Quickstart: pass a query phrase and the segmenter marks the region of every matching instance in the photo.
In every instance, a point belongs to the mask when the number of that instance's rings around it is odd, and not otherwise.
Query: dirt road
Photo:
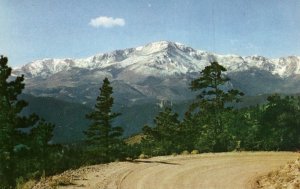
[[[58,187],[61,188],[67,188],[112,189],[201,189],[220,188],[224,189],[228,188],[232,189],[236,188],[241,189],[254,188],[255,178],[279,167],[290,161],[296,160],[300,153],[280,152],[237,152],[235,153],[228,153],[206,154],[181,156],[171,157],[173,156],[157,157],[145,160],[138,160],[135,162],[122,162],[112,163],[105,165],[99,165],[78,169],[80,170],[70,171],[63,174],[62,177],[71,177],[73,185]]]

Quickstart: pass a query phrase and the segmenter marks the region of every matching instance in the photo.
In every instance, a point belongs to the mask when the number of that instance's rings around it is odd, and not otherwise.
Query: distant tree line
[[[21,116],[21,112],[28,104],[18,98],[24,88],[24,76],[14,78],[10,78],[12,69],[7,65],[8,61],[6,57],[1,56],[0,61],[0,188],[13,188],[29,179],[35,179],[59,173],[70,168],[77,168],[81,166],[121,160],[138,158],[141,153],[144,157],[162,155],[177,154],[183,151],[212,152],[223,152],[237,150],[300,150],[300,97],[273,95],[269,96],[265,104],[239,109],[233,108],[234,104],[239,102],[243,93],[235,89],[228,89],[229,78],[225,75],[226,69],[214,61],[202,71],[199,77],[191,82],[190,89],[198,93],[195,99],[181,120],[178,115],[171,107],[167,107],[155,117],[153,126],[144,126],[142,133],[142,141],[134,144],[125,144],[123,137],[123,131],[122,127],[114,125],[114,119],[121,114],[112,111],[114,100],[112,95],[113,90],[108,79],[104,79],[93,111],[85,116],[91,123],[85,133],[85,142],[69,145],[52,144],[51,139],[53,134],[54,125],[45,121],[34,114],[27,116]]]

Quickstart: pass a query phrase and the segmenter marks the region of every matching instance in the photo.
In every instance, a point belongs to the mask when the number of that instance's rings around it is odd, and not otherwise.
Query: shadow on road
[[[162,164],[175,165],[179,165],[181,164],[168,162],[162,161],[158,161],[144,160],[131,160],[133,161],[129,161],[127,162],[136,163],[155,163]]]

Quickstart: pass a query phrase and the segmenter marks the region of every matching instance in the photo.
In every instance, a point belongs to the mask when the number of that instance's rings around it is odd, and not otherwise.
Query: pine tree
[[[157,115],[154,120],[154,127],[152,128],[148,126],[144,126],[143,131],[143,133],[147,136],[146,139],[148,143],[152,143],[154,149],[152,149],[152,153],[154,153],[150,155],[164,155],[169,154],[172,152],[178,151],[180,147],[182,140],[181,142],[179,138],[180,136],[180,122],[178,119],[178,114],[173,112],[171,108],[167,107]]]
[[[243,95],[243,93],[237,90],[233,89],[229,90],[225,90],[225,84],[231,80],[222,73],[227,71],[224,67],[218,64],[218,62],[213,62],[208,66],[206,66],[204,70],[200,72],[200,77],[192,81],[190,88],[194,91],[201,91],[196,100],[191,106],[187,117],[192,116],[189,114],[193,113],[197,116],[200,116],[200,124],[202,124],[202,129],[201,133],[202,137],[200,140],[201,145],[203,145],[203,142],[208,144],[207,150],[220,151],[226,150],[226,144],[224,141],[227,136],[223,134],[227,131],[226,130],[224,121],[226,118],[224,112],[230,110],[229,103],[235,102],[239,102],[239,97]]]
[[[28,175],[29,171],[37,171],[36,169],[45,168],[40,166],[33,170],[34,165],[41,159],[34,157],[38,154],[31,154],[32,149],[37,150],[35,144],[39,143],[42,141],[43,145],[38,148],[42,150],[44,156],[48,145],[48,142],[52,136],[52,133],[54,125],[48,124],[44,121],[39,121],[39,117],[34,114],[27,116],[21,116],[20,114],[27,105],[27,102],[18,98],[25,86],[24,81],[24,76],[13,78],[11,76],[12,69],[7,64],[9,60],[5,57],[1,56],[0,61],[0,188],[11,188],[15,187],[16,177]],[[28,133],[21,130],[26,128],[30,129]],[[46,131],[46,135],[38,131]],[[45,165],[45,161],[42,160],[42,164]],[[35,158],[35,162],[31,160]],[[36,139],[39,138],[39,142]]]
[[[31,129],[29,136],[30,140],[30,147],[31,157],[37,166],[36,166],[40,173],[46,174],[47,167],[48,167],[54,166],[49,163],[50,156],[51,152],[52,154],[52,149],[54,145],[49,144],[53,136],[53,130],[55,126],[53,124],[49,123],[42,119],[39,122],[35,127]]]
[[[117,149],[121,142],[119,138],[123,133],[123,129],[120,127],[112,127],[112,123],[115,118],[121,114],[112,112],[112,108],[114,101],[113,96],[112,98],[113,89],[110,85],[109,81],[106,77],[103,81],[103,85],[100,89],[100,94],[97,98],[95,108],[94,106],[94,111],[86,115],[87,119],[91,120],[91,124],[85,133],[86,137],[86,141],[90,148],[95,150],[101,154],[95,154],[101,156],[100,158],[103,158],[104,161],[108,161],[112,158],[118,155],[113,153],[119,153]]]
[[[35,114],[28,117],[23,117],[19,115],[23,108],[27,106],[26,102],[17,98],[21,93],[24,88],[24,76],[14,78],[14,80],[9,78],[11,74],[12,70],[7,64],[9,60],[5,57],[1,56],[0,61],[0,188],[7,188],[15,186],[15,180],[18,173],[16,171],[16,166],[17,162],[16,158],[18,150],[17,146],[24,146],[25,140],[25,135],[27,135],[19,130],[22,128],[26,128],[32,126],[37,122],[38,118]]]
[[[204,70],[200,72],[200,77],[192,81],[190,88],[194,91],[199,90],[202,92],[197,96],[198,100],[198,105],[204,103],[204,101],[208,105],[212,105],[213,109],[217,110],[218,109],[223,109],[225,108],[225,104],[231,102],[238,102],[239,100],[238,96],[242,96],[245,95],[241,92],[237,90],[233,89],[226,91],[223,89],[225,84],[231,80],[222,73],[228,71],[221,65],[217,63],[219,62],[213,62],[208,66],[206,66]],[[197,106],[197,102],[195,105]]]
[[[260,122],[262,126],[260,127],[259,134],[261,138],[261,147],[265,150],[295,150],[299,148],[300,142],[300,135],[299,137],[300,129],[300,117],[299,119],[300,112],[300,108],[298,104],[300,103],[299,98],[298,99],[292,96],[288,96],[282,97],[278,94],[274,94],[267,98],[268,103],[264,105]]]

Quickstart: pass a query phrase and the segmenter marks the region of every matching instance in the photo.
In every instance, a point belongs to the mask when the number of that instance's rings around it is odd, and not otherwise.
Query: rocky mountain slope
[[[38,96],[46,96],[86,104],[92,104],[95,98],[98,94],[98,90],[104,77],[108,77],[112,82],[114,89],[117,103],[130,105],[138,102],[142,102],[152,100],[158,100],[179,101],[194,98],[194,94],[189,91],[188,85],[192,79],[198,76],[200,71],[212,61],[217,61],[229,70],[227,73],[232,80],[227,87],[234,87],[240,89],[249,95],[278,92],[291,93],[295,93],[300,92],[300,87],[298,83],[300,80],[300,57],[292,56],[275,59],[271,59],[261,56],[252,56],[244,57],[236,55],[222,55],[193,49],[182,44],[165,41],[161,41],[148,44],[140,47],[114,51],[109,53],[100,54],[83,59],[44,59],[31,62],[20,68],[13,70],[15,75],[25,74],[26,80],[26,93]]]

